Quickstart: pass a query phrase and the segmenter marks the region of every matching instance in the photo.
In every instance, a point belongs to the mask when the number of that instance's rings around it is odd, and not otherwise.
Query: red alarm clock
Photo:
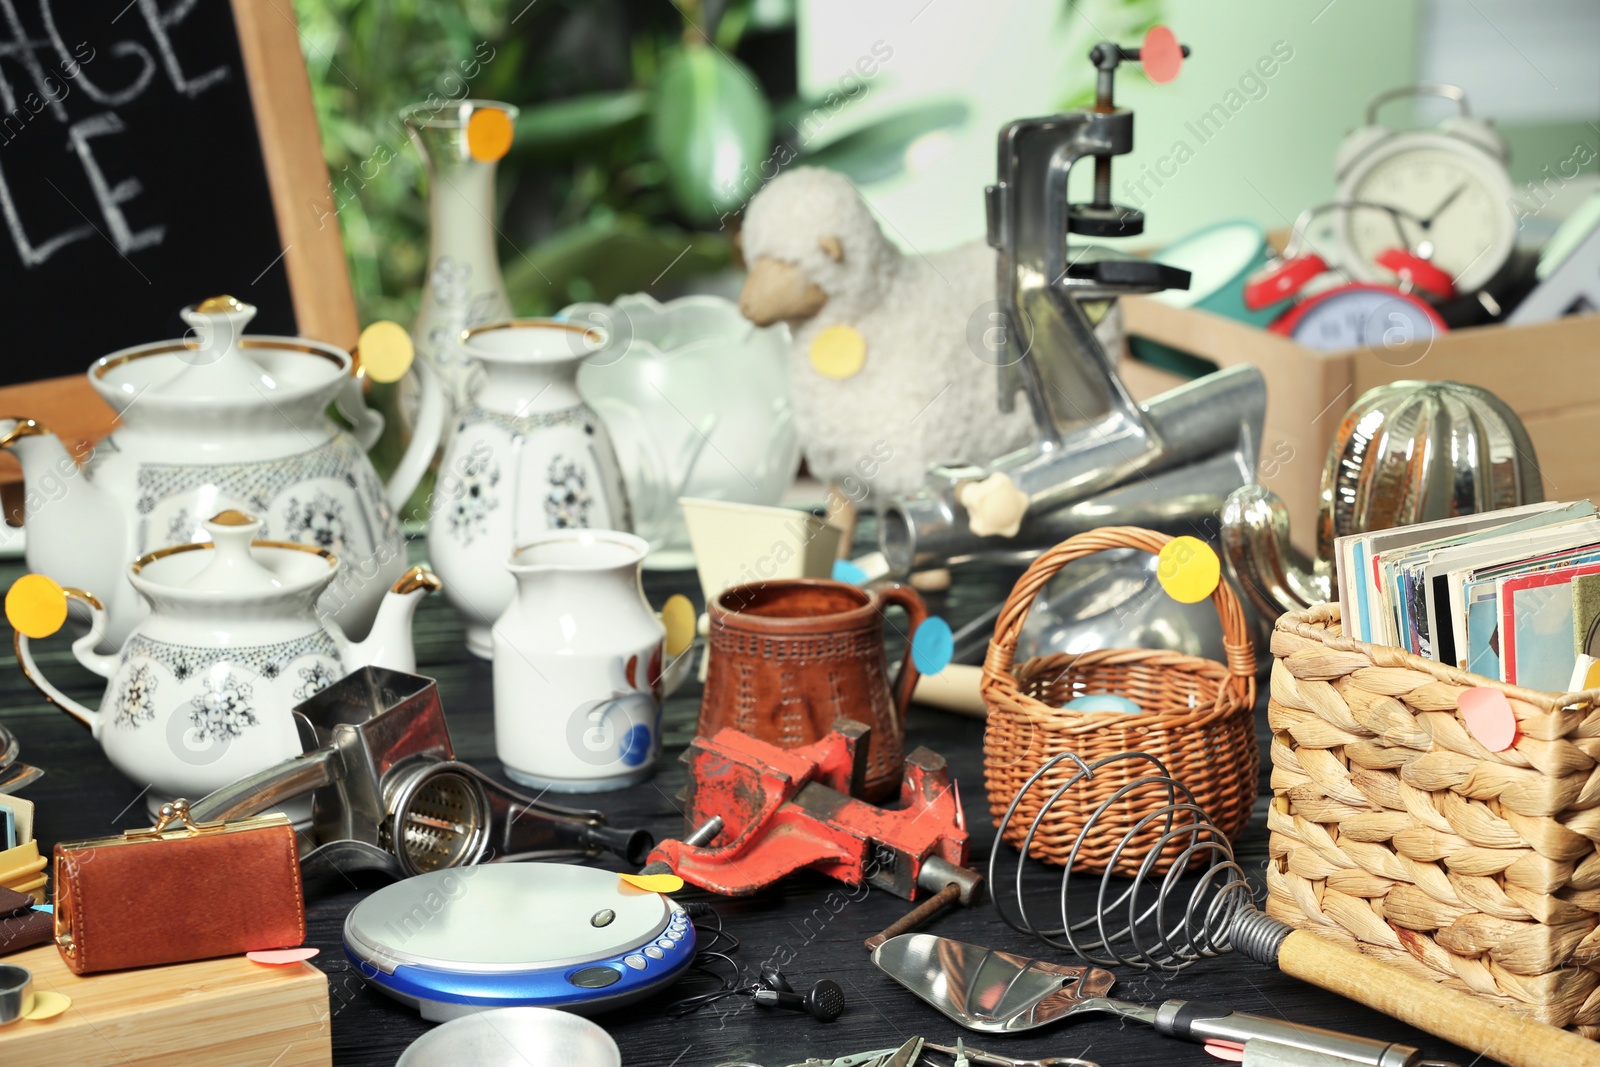
[[[1445,323],[1430,305],[1415,295],[1376,283],[1353,282],[1308,297],[1275,321],[1268,329],[1316,350],[1335,351],[1364,347],[1377,350],[1398,348],[1448,331]]]

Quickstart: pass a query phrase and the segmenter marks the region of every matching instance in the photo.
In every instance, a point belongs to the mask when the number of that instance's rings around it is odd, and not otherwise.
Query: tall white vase
[[[529,319],[503,322],[470,330],[461,348],[465,356],[481,368],[469,405],[459,414],[441,460],[429,520],[428,535],[430,562],[445,584],[448,598],[465,619],[468,649],[485,659],[494,656],[491,628],[510,602],[516,585],[504,565],[514,548],[547,531],[576,528],[631,531],[630,507],[616,456],[603,422],[578,393],[576,379],[579,363],[606,343],[599,331],[552,320]]]
[[[663,693],[664,628],[644,598],[639,572],[649,545],[638,537],[613,531],[562,530],[538,536],[517,549],[506,567],[515,580],[515,596],[494,626],[494,698],[496,751],[509,778],[528,787],[570,792],[586,792],[617,788],[643,781],[651,775],[660,749],[660,712]]]
[[[474,367],[460,354],[459,339],[464,329],[509,318],[511,312],[496,252],[495,177],[497,162],[476,160],[468,145],[467,128],[474,112],[491,108],[505,112],[513,122],[519,110],[510,104],[481,100],[463,100],[440,108],[422,103],[403,109],[401,117],[428,170],[430,195],[430,255],[420,308],[411,333],[416,350],[439,374],[447,396],[458,412],[470,402]]]

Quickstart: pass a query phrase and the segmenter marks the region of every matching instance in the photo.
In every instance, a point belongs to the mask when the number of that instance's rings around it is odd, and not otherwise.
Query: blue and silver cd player
[[[485,1009],[521,1005],[551,1006],[589,1015],[641,999],[676,979],[695,956],[695,931],[685,910],[668,897],[624,883],[616,873],[586,867],[538,863],[508,863],[464,867],[427,873],[386,886],[351,909],[344,926],[344,947],[361,975],[389,995],[417,1009],[430,1021],[445,1021]]]

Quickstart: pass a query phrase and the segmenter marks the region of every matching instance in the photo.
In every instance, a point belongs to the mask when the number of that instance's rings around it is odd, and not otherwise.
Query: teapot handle
[[[928,615],[926,605],[920,595],[910,586],[897,583],[890,583],[874,588],[874,597],[884,605],[898,605],[905,609],[909,618],[910,626],[906,650],[896,685],[896,709],[899,720],[903,728],[919,675],[913,659],[912,639]]]
[[[406,504],[433,460],[439,446],[447,415],[445,399],[437,374],[425,360],[417,359],[412,364],[409,373],[414,374],[422,397],[409,446],[392,474],[386,487],[386,493],[390,506],[398,513]]]
[[[83,666],[103,677],[110,678],[118,666],[118,656],[95,653],[94,649],[103,637],[107,622],[105,609],[94,595],[78,589],[64,588],[66,596],[85,605],[91,613],[90,631],[72,643],[73,654]],[[97,738],[103,722],[102,712],[90,709],[69,698],[44,677],[32,655],[29,637],[19,631],[15,635],[15,653],[25,676],[46,698],[89,727]]]

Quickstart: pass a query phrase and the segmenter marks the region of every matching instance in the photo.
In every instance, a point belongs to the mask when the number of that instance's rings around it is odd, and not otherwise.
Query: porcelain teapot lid
[[[201,523],[211,538],[210,542],[182,544],[161,549],[140,558],[132,565],[131,580],[143,592],[186,601],[226,602],[274,600],[297,592],[316,591],[330,581],[339,564],[336,556],[312,545],[255,539],[263,524],[259,517],[230,508]]]
[[[138,397],[176,402],[188,408],[195,403],[244,402],[257,405],[280,404],[303,398],[315,398],[350,374],[351,356],[334,347],[298,338],[245,335],[246,327],[256,315],[256,307],[226,295],[213,297],[179,311],[192,330],[183,340],[135,346],[102,358],[91,367],[91,383],[119,411]]]
[[[279,383],[254,360],[241,343],[245,328],[258,311],[254,306],[225,295],[210,298],[179,312],[192,329],[195,343],[177,354],[175,373],[165,380],[152,384],[148,390],[152,395],[179,398],[208,398],[249,395],[253,392],[268,395],[280,389]]]
[[[210,559],[203,568],[182,584],[183,589],[248,593],[281,588],[283,584],[278,576],[255,559],[251,550],[252,543],[262,526],[261,520],[245,512],[229,509],[218,514],[201,524],[211,537],[214,548]]]

